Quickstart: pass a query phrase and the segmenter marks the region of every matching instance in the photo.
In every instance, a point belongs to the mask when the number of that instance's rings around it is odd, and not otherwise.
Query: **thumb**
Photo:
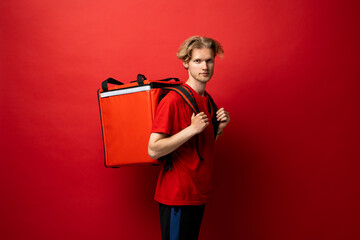
[[[192,118],[196,117],[195,116],[195,113],[193,111],[191,119]]]

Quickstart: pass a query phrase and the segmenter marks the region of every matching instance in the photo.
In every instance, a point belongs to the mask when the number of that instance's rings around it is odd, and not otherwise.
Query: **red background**
[[[116,169],[106,169],[103,164],[102,141],[96,92],[102,80],[110,76],[125,82],[135,79],[136,73],[144,73],[150,80],[174,76],[186,81],[187,73],[174,55],[182,41],[191,35],[206,35],[219,40],[225,48],[225,58],[216,60],[215,74],[208,87],[216,101],[230,112],[232,121],[218,143],[213,195],[207,206],[200,239],[360,239],[359,182],[359,96],[359,1],[246,0],[242,1],[199,0],[169,1],[64,0],[60,1],[22,0],[0,2],[1,40],[1,83],[0,87],[1,121],[1,207],[0,238],[5,239],[161,239],[157,204],[152,200],[159,168],[152,166],[135,166]]]

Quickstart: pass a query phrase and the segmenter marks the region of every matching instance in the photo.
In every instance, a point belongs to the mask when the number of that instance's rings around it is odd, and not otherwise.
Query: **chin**
[[[210,81],[210,80],[212,76],[212,74],[208,75],[209,76],[195,75],[191,74],[192,78],[197,81],[203,83],[208,83],[206,82]]]
[[[209,80],[210,82],[210,78],[197,78],[196,80],[202,83],[207,83]]]
[[[199,81],[206,82],[210,81],[211,77],[212,76],[209,76],[201,78],[201,80]]]

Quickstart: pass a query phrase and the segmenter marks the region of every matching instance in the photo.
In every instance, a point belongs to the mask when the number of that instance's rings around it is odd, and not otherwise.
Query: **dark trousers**
[[[205,204],[201,205],[193,206],[170,206],[159,203],[161,230],[162,240],[197,240],[198,238],[203,215],[204,214]]]

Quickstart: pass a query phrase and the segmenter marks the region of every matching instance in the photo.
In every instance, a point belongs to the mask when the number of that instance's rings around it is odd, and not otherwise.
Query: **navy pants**
[[[162,240],[197,240],[198,238],[203,215],[204,214],[205,204],[201,205],[193,206],[170,206],[159,203],[161,230]]]

